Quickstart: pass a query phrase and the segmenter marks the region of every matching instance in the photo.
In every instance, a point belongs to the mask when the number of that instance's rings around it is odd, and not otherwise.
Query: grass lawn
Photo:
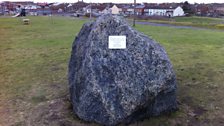
[[[0,18],[0,116],[0,126],[9,126],[7,125],[20,126],[28,125],[37,126],[47,125],[58,126],[65,125],[67,126],[74,125],[78,126],[93,125],[82,121],[72,115],[71,108],[68,98],[67,65],[70,57],[71,47],[73,40],[79,31],[82,25],[85,21],[76,19],[57,17],[49,18],[51,17],[29,17],[31,21],[31,25],[23,25],[20,18]],[[224,91],[224,32],[219,31],[207,30],[178,29],[167,27],[161,27],[141,25],[136,25],[138,30],[153,38],[164,46],[172,62],[177,76],[178,86],[178,101],[180,110],[170,115],[165,115],[140,122],[131,126],[162,126],[197,126],[201,125],[206,126],[220,126],[224,125]]]
[[[176,22],[185,22],[200,23],[209,23],[211,24],[214,23],[212,24],[217,23],[215,24],[220,23],[224,23],[224,19],[220,18],[215,18],[205,17],[201,17],[193,16],[191,17],[176,17],[174,18]]]
[[[170,21],[156,20],[148,20],[149,22],[158,23],[170,24],[174,25],[185,26],[191,26],[204,28],[219,29],[224,30],[224,18],[216,18],[204,17],[200,17],[194,16],[192,17],[175,17],[170,19]]]

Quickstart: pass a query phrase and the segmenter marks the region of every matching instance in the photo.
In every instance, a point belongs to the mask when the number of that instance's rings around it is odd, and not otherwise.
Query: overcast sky
[[[0,2],[3,1],[27,1],[42,2],[62,2],[60,3],[64,2],[73,3],[79,1],[77,0],[0,0]],[[93,2],[97,3],[95,2],[100,3],[106,2],[121,3],[129,3],[135,1],[133,0],[84,0],[84,2]],[[165,3],[170,2],[182,2],[187,1],[185,0],[136,0],[138,4],[139,3],[145,2],[152,3],[160,3],[167,2]],[[187,0],[190,3],[196,3],[194,2],[199,3],[224,3],[224,0]]]

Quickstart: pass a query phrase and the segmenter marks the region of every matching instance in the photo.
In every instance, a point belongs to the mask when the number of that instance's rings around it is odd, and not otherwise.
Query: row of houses
[[[156,16],[183,16],[183,11],[186,15],[189,12],[184,12],[184,3],[164,3],[160,4],[154,3],[144,3],[142,4],[138,4],[135,8],[135,10],[137,15]],[[92,12],[99,12],[97,13],[107,12],[108,8],[112,13],[117,14],[124,14],[129,16],[134,14],[134,6],[131,4],[121,4],[105,3],[101,4],[97,3],[94,3],[91,5],[82,1],[76,3],[70,4],[69,8],[66,9],[70,11],[71,12],[75,12],[79,10],[80,11],[81,10],[87,13],[90,11],[90,7],[92,10]],[[191,13],[192,15],[205,16],[220,16],[224,15],[224,4],[213,3],[211,4],[200,4],[194,3],[196,4],[189,4],[189,8],[191,9]]]
[[[104,4],[94,4],[88,5],[85,7],[77,9],[79,7],[76,5],[81,3],[80,2],[76,3],[75,3],[71,6],[68,8],[73,12],[77,12],[77,11],[85,13],[90,13],[90,12],[94,13],[98,13],[100,14],[104,13],[108,13],[124,15],[130,16],[135,14],[133,13],[136,13],[136,15],[155,16],[171,16],[169,17],[178,16],[184,16],[184,12],[181,6],[172,6],[166,5],[168,6],[162,6],[158,4],[155,6],[156,5],[146,4],[138,4],[135,6],[134,6],[131,4],[114,4],[110,3]]]
[[[134,9],[133,4],[123,4],[103,3],[105,4],[94,3],[90,6],[91,5],[86,3],[82,1],[81,2],[73,3],[69,8],[74,12],[78,10],[85,10],[89,11],[91,6],[92,12],[100,12],[98,13],[105,12],[109,7],[110,11],[115,14],[120,13],[118,14],[132,15],[134,14],[134,10],[135,9],[137,15],[156,16],[183,16],[183,12],[186,14],[190,13],[188,12],[184,12],[186,8],[184,8],[184,4],[186,3],[164,3],[160,4],[156,3],[149,3],[137,4],[137,5]],[[217,3],[205,4],[201,4],[193,3],[195,4],[190,4],[188,5],[190,9],[192,15],[205,16],[220,16],[224,15],[224,4]]]
[[[192,6],[192,11],[196,12],[195,13],[195,15],[202,16],[214,16],[212,17],[220,16],[224,16],[224,4],[212,3],[214,4],[198,4],[192,5],[193,7]]]
[[[136,15],[153,16],[167,16],[171,17],[180,16],[184,16],[184,12],[182,8],[179,6],[162,6],[156,5],[158,6],[146,5],[137,5],[136,7],[132,7],[123,8],[119,9],[122,10],[119,12],[125,14],[130,15],[134,14],[134,8],[135,8],[136,14]]]
[[[17,2],[3,1],[4,2],[0,3],[0,13],[9,14],[14,14],[19,13],[16,11],[20,9],[17,8],[24,8],[28,14],[29,13],[31,15],[35,15],[42,14],[42,15],[46,14],[50,14],[51,12],[50,8],[48,3],[35,3],[32,1]]]
[[[13,2],[5,1],[0,4],[1,12],[12,14],[16,13],[16,11],[18,7],[18,5],[22,5],[26,10],[29,14],[33,15],[44,14],[50,14],[63,13],[61,12],[68,13],[76,13],[89,14],[87,13],[101,14],[105,13],[120,14],[129,16],[134,14],[134,10],[135,10],[137,15],[154,16],[171,16],[169,17],[178,16],[184,16],[184,12],[182,8],[179,6],[163,6],[156,4],[157,5],[149,4],[136,4],[138,5],[134,6],[131,4],[123,4],[103,3],[104,4],[96,3],[91,3],[93,4],[86,3],[82,1],[79,1],[75,3],[63,3],[59,4],[55,3],[35,3],[31,1],[17,2]]]
[[[86,3],[82,0],[75,3],[35,3],[31,1],[17,2],[13,2],[5,1],[1,3],[0,4],[0,13],[16,13],[16,12],[18,5],[22,5],[30,15],[38,15],[40,14],[45,15],[49,14],[68,13],[76,13],[84,15],[91,13],[97,15],[104,14],[102,13],[107,13],[118,14],[128,16],[134,15],[136,11],[136,15],[143,16],[162,16],[171,17],[180,16],[184,16],[186,13],[184,9],[184,3],[165,3],[161,4],[153,3],[148,3],[138,4],[134,7],[133,4],[124,4],[102,3]],[[191,10],[194,14],[203,16],[214,15],[224,15],[224,5],[222,4],[194,4],[189,6]]]

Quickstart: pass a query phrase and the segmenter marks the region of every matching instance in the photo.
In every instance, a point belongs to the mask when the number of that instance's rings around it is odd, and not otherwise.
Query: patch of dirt
[[[184,104],[190,105],[194,102],[193,101],[192,97],[188,96],[186,96],[182,98],[180,102]]]
[[[200,116],[207,112],[208,111],[204,108],[199,106],[195,108],[194,108],[193,112],[197,115],[195,116]]]
[[[74,116],[72,112],[71,105],[68,99],[55,99],[57,100],[46,101],[48,102],[41,103],[38,105],[30,112],[27,120],[26,123],[27,126],[84,126],[88,125],[90,126],[94,126],[94,124],[88,124],[85,122],[83,122]]]
[[[209,122],[209,120],[207,119],[200,119],[201,115],[202,116],[208,111],[202,107],[199,106],[195,108],[192,108],[192,111],[189,111],[188,114],[189,122],[188,120],[188,125],[191,126],[203,126],[204,124],[208,124]]]
[[[0,99],[0,116],[1,114],[0,122],[0,126],[6,126],[7,123],[8,125],[8,121],[7,117],[9,117],[9,109],[4,106],[2,101]]]
[[[16,108],[12,107],[15,105],[13,104],[17,104],[17,101],[0,101],[0,126],[20,126],[19,123],[22,122],[23,119],[24,121],[25,113],[19,110],[21,109],[20,107]],[[28,107],[23,103],[21,103],[21,107],[22,106],[25,108],[30,108]]]

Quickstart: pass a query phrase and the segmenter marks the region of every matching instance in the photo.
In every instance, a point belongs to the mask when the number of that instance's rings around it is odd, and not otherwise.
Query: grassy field
[[[169,20],[147,20],[147,21],[155,23],[160,23],[176,25],[181,26],[191,26],[203,28],[218,29],[219,29],[223,30],[224,28],[224,19],[222,18],[218,18],[202,17],[198,17],[194,16],[192,17],[176,17],[172,18]]]
[[[200,23],[208,23],[209,24],[210,23],[211,24],[224,23],[224,19],[220,18],[215,18],[205,17],[201,17],[194,16],[190,17],[176,17],[174,18],[176,22],[185,22]]]
[[[77,125],[75,126],[96,125],[81,121],[71,113],[71,107],[68,96],[67,67],[73,40],[76,35],[85,21],[76,19],[57,17],[49,18],[51,17],[28,17],[32,20],[30,25],[23,25],[20,18],[0,18],[0,110],[0,126],[6,126],[10,125],[17,126],[31,125],[42,126],[46,125],[59,126],[66,125],[64,126]],[[177,29],[173,28],[137,25],[138,30],[153,38],[164,46],[173,64],[177,76],[178,86],[178,97],[179,111],[169,115],[165,115],[155,118],[145,120],[131,125],[134,126],[199,126],[220,126],[224,125],[224,91],[224,32],[220,31],[206,30]]]

